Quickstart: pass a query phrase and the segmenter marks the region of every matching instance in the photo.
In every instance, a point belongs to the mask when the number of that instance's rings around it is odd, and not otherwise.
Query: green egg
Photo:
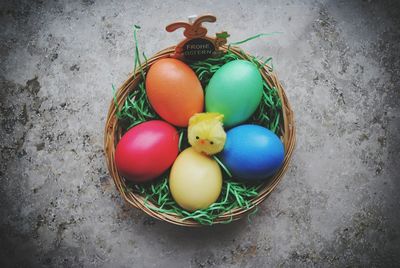
[[[217,112],[224,115],[224,127],[232,127],[249,119],[256,110],[262,98],[263,84],[262,76],[256,66],[251,62],[243,60],[234,60],[224,65],[214,74],[206,88],[205,100],[206,110],[208,112]]]

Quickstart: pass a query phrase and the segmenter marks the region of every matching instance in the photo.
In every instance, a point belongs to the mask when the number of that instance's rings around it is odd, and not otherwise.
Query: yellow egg
[[[175,201],[183,208],[189,211],[193,211],[207,208],[217,200],[221,192],[222,184],[222,175],[221,170],[216,161],[206,155],[196,152],[193,148],[189,147],[179,154],[172,167],[169,180],[169,185],[171,193]]]

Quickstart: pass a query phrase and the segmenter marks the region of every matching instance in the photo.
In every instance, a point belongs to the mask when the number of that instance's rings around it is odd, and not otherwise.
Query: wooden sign
[[[219,33],[217,33],[215,38],[210,37],[205,35],[208,33],[206,28],[202,26],[202,22],[215,22],[217,17],[210,15],[203,15],[194,20],[194,22],[176,22],[169,25],[165,28],[168,32],[172,32],[180,28],[184,28],[184,35],[186,39],[180,42],[176,47],[175,52],[172,56],[173,57],[190,61],[203,60],[210,57],[214,57],[219,55],[223,52],[219,48],[223,45],[227,43],[227,38],[229,35],[226,31]]]

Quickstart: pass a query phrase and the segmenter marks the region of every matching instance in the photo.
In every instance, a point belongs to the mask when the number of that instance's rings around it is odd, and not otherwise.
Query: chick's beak
[[[202,146],[203,145],[205,144],[205,140],[204,139],[200,139],[199,142]]]

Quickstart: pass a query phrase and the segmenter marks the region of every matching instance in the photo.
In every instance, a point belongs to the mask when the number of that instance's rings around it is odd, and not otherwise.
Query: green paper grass
[[[223,214],[228,215],[233,209],[242,208],[252,209],[254,206],[250,201],[258,195],[263,183],[245,183],[234,180],[230,172],[216,156],[213,156],[223,171],[223,183],[221,195],[217,201],[206,209],[189,212],[181,208],[173,199],[170,193],[168,183],[169,170],[164,174],[152,182],[145,184],[132,184],[126,180],[127,191],[133,191],[145,197],[145,205],[150,209],[164,213],[179,215],[184,220],[193,220],[204,225],[212,225],[217,218]],[[123,132],[138,124],[149,120],[160,119],[151,106],[147,98],[144,80],[146,68],[139,67],[142,78],[142,81],[138,84],[138,88],[130,93],[122,107],[117,107],[117,116],[120,121]],[[257,110],[252,117],[247,123],[254,123],[265,127],[276,133],[280,132],[280,126],[282,122],[281,112],[282,108],[280,100],[276,88],[272,88],[264,81],[262,100]],[[227,53],[218,58],[211,58],[190,64],[190,67],[194,70],[202,84],[204,89],[214,73],[223,65],[231,61],[236,60],[241,58],[233,53],[228,49]],[[182,151],[189,146],[187,139],[187,128],[178,128],[179,134],[179,151]],[[136,32],[137,28],[135,27],[134,31],[135,45],[135,71],[140,64],[139,50],[137,45]],[[258,68],[262,68],[267,63],[272,62],[270,57],[264,63],[260,64],[257,58],[253,57],[249,60],[254,63]],[[228,217],[225,223],[229,223],[233,219]],[[255,208],[249,216],[256,212]],[[250,40],[258,37],[254,37],[249,39]]]

